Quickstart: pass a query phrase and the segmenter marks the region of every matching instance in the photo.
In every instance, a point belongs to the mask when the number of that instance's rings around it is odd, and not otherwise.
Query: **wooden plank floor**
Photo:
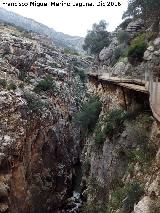
[[[110,78],[109,73],[103,73],[99,74],[95,73],[88,73],[89,76],[93,76],[98,78],[100,80],[112,83],[116,83],[116,84],[126,88],[144,93],[149,93],[150,95],[150,96],[149,100],[152,111],[155,118],[160,122],[160,83],[159,81],[157,85],[156,82],[153,82],[152,86],[152,90],[150,92],[149,89],[149,82],[146,82],[139,79],[128,79],[115,77],[111,77]]]

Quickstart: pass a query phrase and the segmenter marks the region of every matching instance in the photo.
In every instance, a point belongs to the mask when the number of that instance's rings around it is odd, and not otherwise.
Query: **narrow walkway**
[[[89,76],[93,76],[98,78],[100,80],[108,82],[115,83],[123,87],[134,90],[145,93],[148,93],[148,91],[145,86],[145,81],[142,81],[138,79],[129,79],[114,77],[109,77],[109,75],[110,74],[106,73],[100,75],[93,73],[88,73]]]
[[[131,79],[115,77],[111,77],[109,73],[103,72],[101,72],[101,74],[90,72],[86,74],[90,75],[88,76],[93,76],[100,80],[112,83],[117,84],[121,86],[129,89],[138,91],[144,93],[149,93],[150,97],[149,100],[152,111],[155,118],[160,122],[160,83],[158,77],[153,76],[153,74],[152,72],[149,76],[146,74],[144,75],[149,77],[149,79],[148,80],[146,76],[145,79],[146,80],[136,79]]]

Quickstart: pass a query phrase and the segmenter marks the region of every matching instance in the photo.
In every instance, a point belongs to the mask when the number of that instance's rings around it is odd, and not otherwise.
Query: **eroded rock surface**
[[[37,212],[62,212],[66,202],[67,198],[71,196],[72,180],[72,172],[73,166],[77,161],[81,152],[81,145],[80,130],[72,121],[73,115],[78,111],[85,96],[85,87],[78,74],[74,70],[82,70],[88,66],[88,62],[76,56],[65,54],[63,50],[56,48],[53,43],[47,38],[34,34],[28,34],[24,37],[25,32],[18,31],[13,27],[0,24],[0,117],[1,121],[0,128],[0,197],[0,212],[22,213]],[[38,87],[39,83],[42,86]]]

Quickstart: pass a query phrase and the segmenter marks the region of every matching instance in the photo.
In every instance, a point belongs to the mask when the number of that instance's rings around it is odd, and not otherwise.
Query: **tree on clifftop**
[[[144,20],[145,20],[146,24],[154,23],[153,24],[153,31],[157,32],[159,31],[160,15],[160,0],[128,0],[128,8],[126,12],[124,13],[123,18],[129,17],[131,16],[135,18],[140,17]]]
[[[109,32],[105,30],[108,24],[103,20],[102,19],[99,23],[99,24],[94,23],[92,26],[92,30],[88,31],[87,36],[85,38],[83,48],[85,50],[92,54],[98,54],[103,48],[108,46],[110,42],[109,36]]]

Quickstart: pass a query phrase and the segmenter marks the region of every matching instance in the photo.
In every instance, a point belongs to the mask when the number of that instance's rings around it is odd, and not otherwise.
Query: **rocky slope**
[[[79,52],[83,52],[82,46],[84,41],[84,38],[76,36],[71,36],[60,32],[56,32],[54,29],[50,28],[43,24],[37,22],[31,19],[26,18],[17,14],[6,10],[2,8],[0,8],[0,20],[14,25],[21,28],[26,30],[31,31],[47,36],[54,41],[55,44],[60,46],[61,47],[68,47],[72,49],[74,49]]]
[[[145,29],[144,22],[141,18],[136,20],[130,20],[125,27],[120,26],[125,24],[125,21],[119,26],[112,36],[111,42],[109,46],[102,49],[99,55],[99,59],[98,66],[100,66],[100,69],[104,68],[104,72],[111,72],[111,76],[122,76],[130,78],[131,77],[144,79],[145,71],[151,72],[154,69],[158,73],[160,58],[159,49],[160,51],[160,37],[158,33],[152,31],[152,27]]]
[[[159,165],[159,133],[160,129],[159,122],[153,116],[149,104],[149,99],[148,94],[145,94],[124,88],[115,84],[109,83],[99,79],[93,75],[89,77],[88,90],[93,94],[99,97],[102,106],[102,110],[98,119],[93,133],[89,135],[81,159],[84,169],[83,184],[84,190],[83,195],[86,199],[86,203],[83,207],[83,212],[94,213],[155,213],[160,211]],[[152,32],[151,28],[145,29],[143,20],[138,19],[136,20],[130,20],[122,23],[112,35],[112,39],[109,46],[103,48],[95,62],[95,66],[92,72],[106,73],[110,73],[112,77],[114,76],[126,78],[135,78],[145,80],[145,73],[153,73],[154,78],[159,77],[160,59],[160,34]]]
[[[41,212],[51,213],[74,212],[97,213],[158,213],[160,209],[160,187],[159,170],[160,150],[159,146],[160,136],[160,126],[153,116],[149,104],[149,94],[127,89],[115,84],[99,81],[95,76],[89,77],[86,84],[84,71],[89,67],[90,62],[78,56],[66,54],[64,50],[56,47],[50,39],[34,33],[25,32],[8,25],[0,23],[0,121],[0,141],[0,212],[21,213],[30,213]],[[113,35],[113,40],[108,48],[104,48],[99,55],[99,64],[111,70],[113,75],[119,76],[121,70],[126,77],[139,72],[144,76],[145,66],[151,67],[157,70],[159,65],[159,36],[157,35],[148,44],[140,61],[132,64],[129,58],[123,57],[123,61],[117,61],[115,49],[131,46],[127,43],[121,43],[117,36]],[[139,36],[139,31],[143,30],[143,24],[140,20],[135,23],[130,23],[126,29],[130,36],[128,42]],[[88,93],[94,96],[88,100]]]
[[[107,213],[105,212],[128,213],[146,213],[159,212],[160,210],[159,166],[159,134],[160,128],[159,123],[153,117],[149,107],[148,95],[127,89],[122,89],[120,86],[103,82],[98,82],[95,77],[90,77],[88,87],[91,93],[98,95],[102,104],[102,110],[93,133],[87,140],[81,159],[83,163],[84,173],[83,181],[86,188],[83,193],[83,195],[87,201],[83,208],[83,212],[94,213],[98,212]]]
[[[0,24],[0,118],[1,122],[0,127],[0,190],[0,212],[24,213],[35,212],[66,212],[64,209],[68,198],[72,196],[73,169],[79,158],[81,151],[82,144],[79,127],[72,122],[72,117],[79,109],[85,96],[85,88],[84,84],[81,80],[80,75],[89,63],[80,58],[65,54],[62,49],[57,49],[53,44],[51,40],[35,34],[28,37],[24,37],[23,33],[13,27]]]

